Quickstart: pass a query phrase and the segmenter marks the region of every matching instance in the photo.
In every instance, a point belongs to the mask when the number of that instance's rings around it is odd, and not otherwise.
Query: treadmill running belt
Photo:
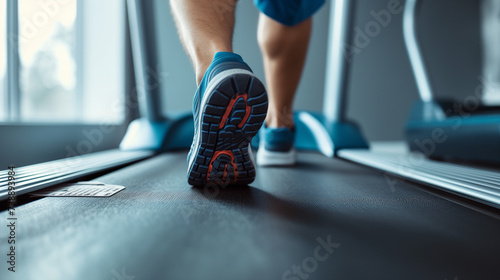
[[[19,226],[15,252],[20,256],[16,273],[0,269],[0,279],[133,279],[248,279],[397,279],[499,279],[500,273],[497,256],[500,251],[500,223],[495,208],[482,209],[485,214],[431,193],[417,185],[401,181],[391,188],[384,174],[356,164],[311,153],[299,153],[299,165],[294,168],[257,168],[257,179],[251,186],[220,189],[201,189],[190,187],[186,181],[186,152],[159,155],[94,179],[104,183],[122,185],[127,189],[108,198],[47,197],[17,207]],[[2,242],[3,253],[8,242]]]
[[[500,209],[500,173],[456,164],[435,161],[427,159],[422,155],[418,153],[403,153],[381,152],[366,150],[344,150],[339,152],[339,157],[349,160],[381,170],[408,179],[442,189]]]

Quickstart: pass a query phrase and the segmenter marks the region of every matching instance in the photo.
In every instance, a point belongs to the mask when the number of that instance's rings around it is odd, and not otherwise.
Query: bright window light
[[[76,33],[75,22],[77,10],[76,0],[64,1],[62,5],[57,1],[43,1],[19,0],[19,50],[21,66],[20,80],[21,120],[26,121],[43,121],[47,122],[58,121],[78,121],[79,104],[77,104],[76,87]]]
[[[125,107],[124,103],[125,91],[125,38],[125,0],[81,0],[83,11],[82,60],[83,67],[82,72],[82,91],[83,121],[94,123],[121,123],[125,116]]]
[[[120,0],[42,0],[38,1],[28,0],[18,0],[19,32],[18,36],[20,65],[19,74],[19,96],[21,112],[19,118],[21,122],[66,123],[98,123],[117,124],[122,122],[125,116],[124,101],[124,51],[125,47],[124,32],[124,1]],[[5,12],[5,0],[0,0],[3,6],[0,11],[0,18],[5,19],[1,12]],[[0,74],[11,69],[2,70],[5,63],[3,58],[0,64]],[[5,29],[5,22],[0,22],[0,32]],[[0,58],[5,51],[3,45],[0,49]],[[6,99],[2,95],[2,103]]]
[[[0,121],[5,121],[7,114],[7,107],[6,105],[7,97],[6,80],[5,82],[6,74],[6,65],[7,61],[6,52],[7,43],[6,36],[6,4],[6,0],[0,0]]]

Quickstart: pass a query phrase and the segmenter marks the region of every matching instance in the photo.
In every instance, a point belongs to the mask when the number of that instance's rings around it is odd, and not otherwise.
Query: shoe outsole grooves
[[[223,186],[237,184],[246,185],[254,181],[256,172],[254,164],[249,151],[249,144],[251,140],[258,132],[266,117],[268,106],[267,94],[264,86],[256,77],[246,74],[233,74],[223,79],[212,92],[205,93],[210,95],[202,112],[201,140],[199,149],[191,169],[188,174],[188,183],[195,186],[203,186],[209,183],[215,183]]]

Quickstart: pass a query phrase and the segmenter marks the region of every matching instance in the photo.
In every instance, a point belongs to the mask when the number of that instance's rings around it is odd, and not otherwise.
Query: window
[[[136,108],[125,108],[125,96],[131,96],[133,82],[132,71],[126,69],[130,63],[130,47],[126,35],[125,0],[0,0],[0,171],[10,164],[22,166],[84,154],[117,148],[125,132],[130,116],[134,116]],[[92,146],[82,150],[79,144],[92,142]],[[126,116],[127,110],[131,115]]]
[[[2,91],[0,121],[34,123],[97,123],[118,124],[124,121],[125,115],[124,104],[124,8],[124,0],[42,0],[38,1],[28,0],[11,1],[17,5],[18,14],[5,13],[7,0],[0,0],[0,18],[8,20],[17,15],[17,28],[5,31],[5,20],[0,25],[0,36],[2,44],[0,48],[0,57],[5,57],[7,34],[17,33],[16,54],[20,62],[17,67],[5,66],[6,59],[2,59],[0,65],[0,77],[7,76],[1,74],[15,71],[18,76],[18,89],[14,92]],[[0,86],[4,87],[4,78]],[[8,116],[3,112],[11,112]]]
[[[18,0],[19,22],[19,47],[20,71],[21,121],[54,121],[58,120],[75,121],[79,119],[80,108],[76,88],[77,73],[76,64],[76,42],[76,31],[75,22],[77,10],[76,0],[65,1],[63,5],[55,1],[47,2],[42,1],[37,3],[31,0]]]
[[[6,91],[7,93],[6,82],[6,70],[7,58],[6,54],[7,40],[0,39],[0,122],[5,120],[7,115],[7,105],[6,107],[7,98]],[[5,19],[6,19],[6,0],[0,0],[0,38],[6,38],[6,27],[7,23]]]

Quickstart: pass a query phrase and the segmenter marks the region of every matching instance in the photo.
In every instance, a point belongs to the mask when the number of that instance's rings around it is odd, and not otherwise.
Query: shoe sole
[[[237,184],[249,184],[255,180],[255,166],[249,145],[252,139],[258,132],[266,117],[268,105],[267,93],[263,84],[249,71],[236,69],[225,71],[219,74],[209,83],[200,106],[202,115],[197,124],[199,131],[194,148],[196,149],[191,159],[188,170],[188,183],[195,186],[203,186],[209,183],[216,183],[222,186]]]
[[[259,151],[258,149],[257,154],[257,165],[260,166],[280,167],[281,166],[294,166],[297,161],[297,154],[295,149],[291,149],[290,151],[286,152],[278,152],[266,150],[264,147],[264,143],[260,143]]]

